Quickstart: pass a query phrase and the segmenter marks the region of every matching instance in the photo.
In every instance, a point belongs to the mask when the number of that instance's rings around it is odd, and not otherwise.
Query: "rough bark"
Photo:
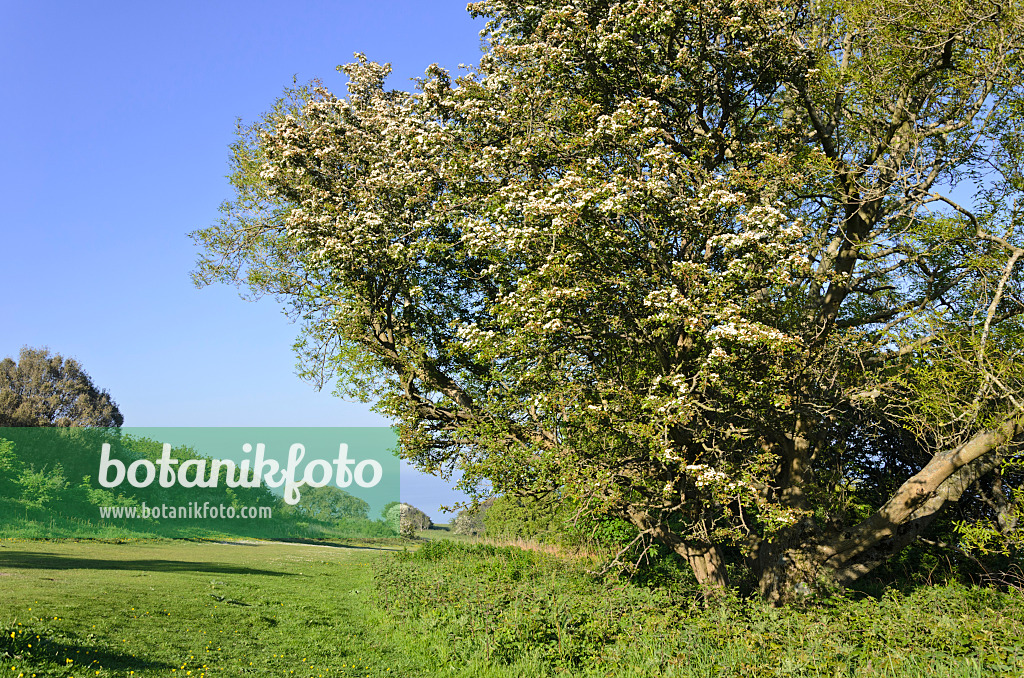
[[[713,589],[723,589],[729,586],[729,582],[723,554],[720,547],[709,543],[699,542],[684,542],[675,547],[676,552],[685,557],[700,584],[705,587]]]
[[[955,472],[935,490],[934,495],[922,504],[897,528],[892,536],[881,539],[862,552],[853,562],[848,562],[834,573],[834,580],[841,585],[848,585],[880,565],[917,539],[934,520],[939,517],[948,505],[956,503],[967,488],[998,465],[995,455],[990,454],[977,459]]]
[[[729,585],[729,580],[721,547],[708,541],[696,539],[685,539],[663,522],[655,520],[649,512],[640,510],[628,510],[627,514],[630,520],[639,530],[671,548],[688,562],[699,584],[710,589],[726,589]]]
[[[773,543],[763,542],[755,546],[752,563],[758,574],[761,593],[770,603],[779,604],[814,593],[823,585],[849,585],[915,541],[949,504],[956,503],[970,486],[998,465],[996,450],[1019,439],[1024,431],[1024,423],[1020,417],[1014,417],[991,429],[981,432],[962,445],[936,454],[919,472],[907,480],[880,509],[859,524],[830,538],[817,537],[808,526],[800,526],[779,535]]]
[[[910,531],[910,526],[931,520],[948,503],[957,501],[969,485],[990,469],[983,460],[999,447],[1010,443],[1020,436],[1024,429],[1021,418],[1013,417],[994,428],[980,433],[958,447],[936,454],[923,469],[906,481],[894,494],[890,500],[871,516],[852,529],[843,533],[831,544],[818,548],[824,565],[841,574],[850,582],[857,578],[857,565],[871,550],[887,540],[891,541]]]

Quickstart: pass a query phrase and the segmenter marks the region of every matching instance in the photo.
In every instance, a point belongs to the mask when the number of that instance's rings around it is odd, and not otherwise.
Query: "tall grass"
[[[441,541],[428,543],[418,551],[376,561],[374,574],[379,602],[414,644],[432,649],[438,675],[503,675],[662,676],[1021,676],[1024,672],[1024,601],[1019,594],[955,585],[924,587],[906,595],[891,591],[879,598],[837,598],[819,606],[800,609],[772,609],[757,601],[728,597],[704,608],[689,581],[681,580],[676,587],[649,588],[621,580],[594,577],[582,565],[535,551]]]

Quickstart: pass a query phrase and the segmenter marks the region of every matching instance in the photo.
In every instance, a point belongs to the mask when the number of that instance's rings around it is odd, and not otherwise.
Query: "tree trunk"
[[[780,554],[774,563],[759,572],[758,583],[759,591],[766,602],[774,606],[780,606],[787,603],[804,600],[822,595],[826,590],[818,573],[819,565],[811,554],[799,549],[794,549]]]
[[[939,514],[944,507],[959,500],[970,485],[994,468],[996,463],[994,451],[1018,438],[1024,429],[1019,418],[1005,420],[1000,426],[979,434],[959,447],[936,454],[923,469],[905,482],[885,505],[853,529],[842,533],[832,543],[818,548],[826,567],[834,571],[838,582],[844,585],[854,581],[913,541]]]
[[[710,589],[725,589],[730,585],[721,548],[713,544],[694,542],[681,542],[679,546],[675,547],[676,552],[686,558],[699,584],[703,587]]]
[[[995,450],[1016,440],[1024,431],[1021,420],[1012,417],[997,427],[979,434],[963,445],[936,454],[923,469],[906,481],[880,509],[852,529],[831,535],[828,539],[817,537],[804,526],[794,526],[790,533],[782,532],[772,543],[764,542],[755,545],[751,564],[758,576],[761,593],[771,604],[780,604],[818,594],[831,587],[849,585],[893,556],[916,539],[940,514],[945,507],[956,502],[973,483],[995,468],[998,463]]]
[[[710,542],[698,540],[685,540],[665,523],[655,520],[648,511],[628,509],[627,514],[630,521],[643,533],[649,534],[656,540],[670,547],[687,561],[700,585],[709,589],[728,589],[729,583],[724,556],[720,547]]]

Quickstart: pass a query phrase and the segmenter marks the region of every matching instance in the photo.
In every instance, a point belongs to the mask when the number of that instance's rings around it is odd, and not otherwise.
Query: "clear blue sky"
[[[197,253],[187,233],[215,222],[219,203],[231,196],[225,177],[236,118],[253,122],[296,76],[300,82],[318,77],[340,96],[346,79],[334,69],[358,51],[394,65],[391,87],[404,88],[433,61],[451,69],[479,61],[481,20],[471,20],[463,2],[263,2],[8,2],[0,5],[0,76],[4,95],[0,115],[0,197],[4,206],[0,275],[0,356],[15,356],[22,345],[48,348],[79,360],[99,386],[110,391],[130,426],[363,426],[387,424],[362,404],[342,402],[296,378],[291,345],[297,332],[274,302],[244,303],[230,287],[194,289],[188,277]],[[403,473],[403,498],[439,519],[438,505],[456,500],[443,482],[409,471]]]

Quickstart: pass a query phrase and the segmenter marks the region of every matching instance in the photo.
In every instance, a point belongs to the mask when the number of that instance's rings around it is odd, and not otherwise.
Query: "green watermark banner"
[[[385,517],[400,496],[396,433],[389,427],[301,428],[183,427],[129,427],[118,429],[88,428],[0,428],[0,537],[53,538],[57,537],[116,538],[159,536],[194,538],[341,538],[393,536],[399,528]]]

